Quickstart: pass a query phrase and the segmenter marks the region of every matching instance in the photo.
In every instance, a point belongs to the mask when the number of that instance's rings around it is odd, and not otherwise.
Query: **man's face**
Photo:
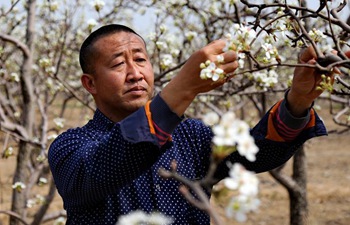
[[[154,81],[154,72],[146,51],[145,45],[142,39],[138,36],[132,33],[123,32],[119,32],[101,38],[94,43],[95,56],[93,56],[92,64],[94,69],[93,76],[95,91],[93,95],[98,108],[107,116],[114,121],[119,121],[146,104],[148,100],[152,97]]]

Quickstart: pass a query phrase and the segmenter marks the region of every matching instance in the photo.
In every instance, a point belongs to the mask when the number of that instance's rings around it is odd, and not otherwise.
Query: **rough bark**
[[[308,214],[307,186],[307,172],[306,157],[303,145],[299,150],[294,156],[293,161],[293,173],[292,177],[299,187],[295,189],[288,189],[290,200],[290,225],[302,225],[306,224],[306,218]]]
[[[278,168],[274,170],[270,171],[270,173],[282,186],[286,188],[289,194],[290,202],[290,225],[306,225],[306,218],[308,214],[308,209],[307,190],[306,185],[307,187],[307,173],[306,158],[304,148],[304,146],[301,146],[296,153],[293,158],[293,173],[291,177],[283,173],[282,169],[283,167]]]
[[[28,0],[27,3],[28,16],[27,17],[26,44],[29,50],[29,54],[25,54],[23,57],[23,63],[21,67],[21,82],[22,98],[23,102],[21,123],[26,130],[28,135],[29,139],[31,139],[32,135],[34,120],[34,109],[35,101],[34,96],[32,76],[33,52],[35,28],[35,14],[36,0]],[[28,176],[27,164],[30,158],[31,148],[27,142],[22,140],[19,144],[18,156],[17,157],[17,163],[13,183],[17,182],[21,182],[26,183]],[[21,216],[22,218],[26,218],[26,191],[19,192],[14,190],[12,197],[12,205],[11,210]],[[11,225],[15,225],[19,224],[17,220],[11,217],[10,222]]]

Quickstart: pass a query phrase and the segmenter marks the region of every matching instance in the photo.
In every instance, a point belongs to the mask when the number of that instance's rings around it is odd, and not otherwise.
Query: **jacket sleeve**
[[[281,136],[277,130],[273,121],[276,116],[277,110],[282,102],[280,101],[271,108],[260,121],[251,131],[251,135],[254,137],[256,145],[258,146],[259,150],[256,156],[256,161],[251,162],[247,160],[236,151],[232,154],[223,162],[219,165],[216,176],[219,180],[225,178],[228,174],[229,169],[227,165],[227,161],[236,162],[240,163],[249,170],[254,171],[258,173],[268,171],[278,167],[282,165],[286,162],[293,156],[300,146],[310,139],[318,136],[327,135],[326,129],[322,121],[314,110],[315,109],[310,109],[310,117],[308,122],[294,140],[286,141]]]

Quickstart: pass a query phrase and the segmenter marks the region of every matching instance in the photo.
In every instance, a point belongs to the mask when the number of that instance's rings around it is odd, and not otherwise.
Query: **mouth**
[[[127,90],[125,93],[129,93],[140,94],[148,90],[142,86],[136,86],[134,87],[133,87]]]

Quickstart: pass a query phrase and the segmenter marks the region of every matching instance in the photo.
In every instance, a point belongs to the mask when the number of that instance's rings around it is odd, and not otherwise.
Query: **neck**
[[[111,113],[111,111],[106,109],[102,107],[97,106],[97,107],[101,113],[107,117],[110,120],[115,123],[119,122],[131,114],[133,113],[131,112],[122,112],[119,110],[113,110]]]

